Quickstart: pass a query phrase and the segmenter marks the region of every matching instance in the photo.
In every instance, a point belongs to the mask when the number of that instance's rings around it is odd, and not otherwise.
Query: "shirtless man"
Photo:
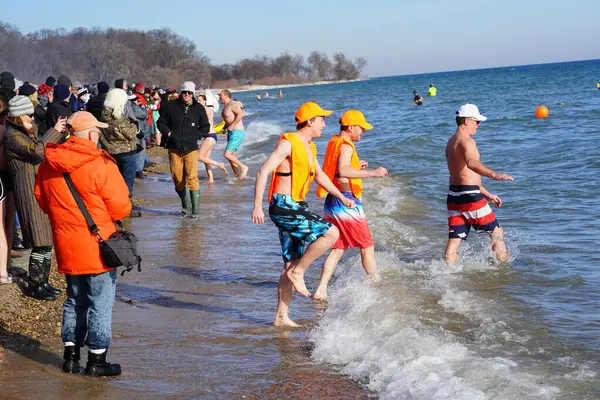
[[[341,258],[347,249],[358,247],[360,251],[362,264],[369,280],[374,281],[378,280],[378,272],[375,257],[374,245],[367,220],[361,203],[362,195],[362,178],[381,178],[387,175],[387,170],[382,167],[369,170],[367,162],[359,159],[354,143],[360,141],[363,134],[374,127],[366,121],[363,114],[357,110],[348,110],[340,118],[340,131],[338,135],[332,136],[327,148],[322,169],[344,196],[353,200],[356,204],[356,208],[347,208],[337,199],[320,186],[317,189],[317,197],[326,197],[324,209],[326,219],[339,229],[341,235],[324,262],[319,285],[313,296],[313,300],[327,301],[327,285]]]
[[[504,240],[503,231],[487,201],[499,208],[502,204],[500,197],[487,191],[481,184],[481,175],[497,180],[508,181],[514,181],[512,176],[505,174],[500,174],[485,166],[480,160],[480,155],[473,137],[476,133],[479,125],[488,118],[479,113],[478,107],[472,104],[464,104],[456,113],[457,130],[447,143],[446,152],[447,163],[450,176],[450,186],[447,199],[449,234],[448,242],[445,253],[445,260],[449,265],[457,262],[459,245],[467,238],[471,226],[477,230],[482,230],[490,233],[492,249],[495,253],[499,262],[507,262],[508,254]]]
[[[264,215],[262,204],[268,176],[272,172],[272,177],[269,192],[269,216],[278,228],[284,263],[284,267],[281,273],[278,286],[278,305],[274,326],[299,327],[296,323],[289,318],[289,307],[294,289],[304,296],[311,296],[304,282],[304,274],[309,265],[322,255],[335,243],[339,236],[339,230],[323,218],[309,211],[304,200],[313,179],[333,196],[339,199],[345,207],[354,208],[356,202],[345,197],[335,186],[322,170],[316,158],[316,147],[311,140],[320,137],[325,125],[324,118],[333,112],[323,109],[314,102],[309,102],[302,105],[296,113],[297,132],[283,134],[274,150],[258,172],[256,178],[254,204],[252,215],[252,223],[264,224]]]
[[[230,90],[222,90],[219,95],[219,100],[224,106],[222,113],[223,120],[226,122],[222,132],[227,132],[227,143],[224,156],[230,163],[234,174],[240,179],[245,178],[249,168],[237,158],[236,153],[245,138],[245,133],[244,126],[242,121],[243,117],[243,112],[241,103],[237,101],[232,100]]]

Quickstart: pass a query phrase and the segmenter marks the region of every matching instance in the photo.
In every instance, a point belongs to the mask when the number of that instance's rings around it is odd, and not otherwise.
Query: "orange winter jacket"
[[[304,145],[299,137],[294,133],[287,133],[282,135],[277,144],[283,140],[287,140],[292,144],[291,159],[291,196],[294,201],[298,202],[304,200],[310,189],[310,185],[315,178],[315,174],[317,162],[316,158],[317,152],[316,146],[312,141],[309,143],[312,151],[312,163],[309,168],[309,156]],[[277,187],[280,176],[277,176],[278,168],[272,174],[271,182],[268,194],[268,199],[270,202]]]
[[[113,221],[121,219],[129,215],[131,208],[127,187],[114,160],[103,150],[97,149],[96,144],[89,140],[71,136],[64,144],[47,144],[44,160],[40,166],[36,177],[35,188],[35,196],[41,208],[49,217],[52,228],[52,232],[59,272],[72,275],[97,274],[111,270],[102,263],[97,238],[90,232],[84,218],[75,201],[62,174],[70,173],[73,183],[99,230],[100,235],[104,240],[116,231]]]
[[[333,135],[328,145],[322,169],[325,174],[329,177],[331,181],[335,183],[335,177],[338,172],[338,158],[343,144],[347,144],[351,146],[353,150],[350,166],[355,169],[360,170],[360,163],[355,146],[351,140],[337,135]],[[362,196],[362,179],[358,178],[349,178],[348,180],[353,194],[355,197],[360,199]],[[316,192],[318,197],[324,197],[328,193],[323,187],[319,185]]]

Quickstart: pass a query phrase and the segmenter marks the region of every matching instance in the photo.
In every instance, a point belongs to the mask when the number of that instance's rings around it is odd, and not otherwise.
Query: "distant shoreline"
[[[245,92],[258,91],[290,88],[308,86],[321,85],[336,84],[356,82],[369,80],[369,78],[363,78],[359,79],[350,80],[334,81],[323,81],[309,82],[294,84],[270,85],[246,85],[239,87],[232,88],[228,88],[232,93],[239,92]],[[214,90],[223,90],[221,89],[211,89]]]

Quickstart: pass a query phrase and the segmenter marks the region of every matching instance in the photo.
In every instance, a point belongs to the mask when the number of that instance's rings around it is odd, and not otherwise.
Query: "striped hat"
[[[34,108],[33,104],[29,98],[25,96],[21,95],[17,95],[10,100],[8,104],[9,108],[9,117],[15,117],[23,115],[30,115],[34,113]]]

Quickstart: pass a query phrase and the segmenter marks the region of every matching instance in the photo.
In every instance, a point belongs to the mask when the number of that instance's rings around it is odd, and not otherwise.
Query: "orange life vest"
[[[322,169],[323,171],[333,182],[337,173],[339,153],[343,144],[347,144],[351,146],[353,150],[350,166],[355,169],[360,170],[360,162],[354,145],[352,141],[339,135],[334,135],[328,144]],[[357,198],[361,198],[362,194],[362,179],[358,178],[348,178],[353,195]],[[328,193],[323,187],[319,185],[316,193],[318,197],[324,197]]]
[[[310,185],[315,178],[315,174],[317,162],[316,156],[317,152],[316,146],[313,142],[309,142],[312,152],[312,164],[309,169],[309,157],[305,147],[301,139],[294,133],[290,132],[282,135],[277,144],[283,140],[287,140],[292,144],[291,159],[291,196],[294,201],[303,201],[310,189]],[[278,167],[272,174],[268,197],[270,202],[281,177],[277,175]]]

